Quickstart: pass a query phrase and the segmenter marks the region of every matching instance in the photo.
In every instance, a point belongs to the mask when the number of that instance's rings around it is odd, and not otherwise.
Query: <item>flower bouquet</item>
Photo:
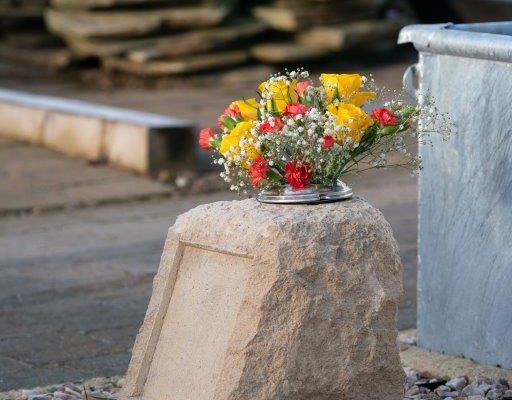
[[[447,116],[439,113],[427,100],[421,106],[405,105],[399,94],[379,107],[371,107],[372,103],[384,101],[385,93],[376,86],[373,79],[356,74],[321,74],[319,87],[314,85],[307,71],[298,70],[275,75],[258,86],[259,99],[251,98],[232,102],[219,117],[218,122],[221,133],[207,127],[200,132],[199,144],[203,149],[214,152],[214,163],[224,166],[220,176],[229,183],[232,190],[246,193],[253,188],[259,190],[258,199],[265,202],[300,203],[311,203],[349,198],[353,193],[339,178],[352,171],[386,167],[391,165],[410,166],[416,170],[421,166],[418,157],[408,152],[405,143],[405,137],[407,133],[424,142],[427,134],[436,131],[432,125],[440,118],[447,123]],[[399,162],[392,163],[388,161],[388,153],[393,151],[402,155]],[[420,115],[425,113],[429,116],[420,120],[430,121],[427,126],[419,127],[415,123]],[[449,127],[443,127],[442,132],[449,132]]]

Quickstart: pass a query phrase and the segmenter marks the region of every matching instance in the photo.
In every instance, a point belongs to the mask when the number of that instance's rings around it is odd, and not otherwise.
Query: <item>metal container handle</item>
[[[414,86],[414,79],[419,75],[420,71],[420,64],[411,64],[406,70],[403,76],[403,85],[406,93],[416,100],[418,99],[419,89]]]

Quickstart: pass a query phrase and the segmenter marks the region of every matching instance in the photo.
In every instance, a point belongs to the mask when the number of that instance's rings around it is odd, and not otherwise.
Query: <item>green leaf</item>
[[[277,115],[278,111],[274,98],[271,99],[272,112]]]
[[[412,116],[418,113],[415,107],[413,106],[407,106],[402,109],[401,114],[404,119],[408,119]]]
[[[282,180],[282,176],[277,169],[273,168],[269,168],[267,171],[267,178],[271,181],[277,183],[278,183]]]
[[[221,118],[221,120],[223,124],[227,129],[231,130],[237,125],[237,121],[230,117],[226,116],[225,116]]]
[[[398,127],[396,126],[388,126],[383,128],[382,127],[382,132],[384,136],[389,136],[393,135],[398,131]]]
[[[336,99],[340,100],[341,101],[339,93],[337,86],[334,90],[333,95],[333,100]]]
[[[211,146],[217,150],[219,150],[222,140],[222,138],[220,137],[213,137],[215,138],[211,138],[210,141]]]

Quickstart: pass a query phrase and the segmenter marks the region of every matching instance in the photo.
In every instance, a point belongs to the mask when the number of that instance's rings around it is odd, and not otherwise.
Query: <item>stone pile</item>
[[[325,57],[340,52],[368,50],[375,50],[374,46],[377,42],[379,49],[393,47],[398,33],[402,27],[414,21],[411,13],[405,13],[390,19],[381,17],[385,14],[384,1],[376,0],[361,1],[353,0],[342,1],[334,0],[317,1],[313,0],[275,0],[272,4],[264,6],[258,6],[253,9],[253,15],[277,31],[282,32],[281,40],[277,42],[263,43],[251,47],[251,53],[254,58],[264,63],[289,63]]]
[[[348,0],[341,3],[336,0],[277,0],[263,5],[259,2],[248,3],[241,0],[219,2],[201,0],[0,0],[0,25],[10,27],[5,32],[0,50],[0,57],[41,64],[60,69],[71,65],[96,65],[87,61],[96,60],[113,77],[119,72],[146,77],[159,77],[222,69],[236,69],[250,63],[277,64],[300,62],[353,51],[383,50],[395,45],[395,39],[401,27],[413,21],[413,12],[393,13],[393,18],[388,18],[383,0]]]
[[[44,11],[47,6],[47,0],[0,0],[0,58],[12,61],[33,64],[51,69],[60,69],[69,66],[73,59],[72,53],[57,36],[51,35],[45,27],[43,17]]]
[[[447,379],[436,377],[428,373],[406,369],[406,378],[404,386],[404,399],[413,400],[445,400],[449,399],[458,400],[512,400],[512,389],[508,381],[504,379],[490,379],[486,377],[478,375],[470,379],[468,376],[460,376]]]
[[[45,14],[46,23],[50,31],[62,38],[77,57],[92,57],[100,59],[102,66],[109,71],[118,71],[150,77],[188,73],[218,68],[227,68],[245,63],[249,58],[248,44],[266,31],[266,26],[261,22],[231,18],[232,10],[231,6],[196,0],[165,1],[145,0],[53,0],[50,7]]]

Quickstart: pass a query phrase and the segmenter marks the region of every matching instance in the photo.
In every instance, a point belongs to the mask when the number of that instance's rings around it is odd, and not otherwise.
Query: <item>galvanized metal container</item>
[[[433,146],[420,146],[424,167],[419,180],[419,263],[418,286],[418,339],[420,346],[439,351],[468,357],[478,362],[512,368],[512,66],[512,21],[503,23],[419,25],[406,26],[400,33],[399,43],[413,43],[419,53],[419,63],[407,70],[403,81],[412,94],[431,93],[440,109],[450,113],[456,125],[457,132],[447,143],[434,139]],[[413,88],[413,75],[419,75],[419,88]]]

